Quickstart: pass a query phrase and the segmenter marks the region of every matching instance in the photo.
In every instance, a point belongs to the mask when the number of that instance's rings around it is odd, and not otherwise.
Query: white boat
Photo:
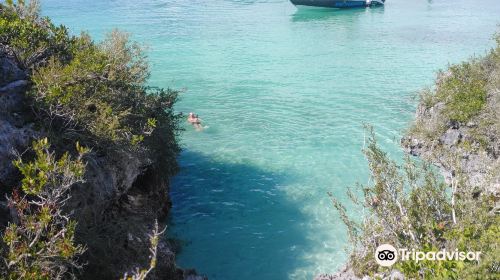
[[[385,2],[385,0],[290,0],[294,5],[301,6],[325,7],[330,8],[348,8],[363,7],[367,7],[379,5],[383,5]]]

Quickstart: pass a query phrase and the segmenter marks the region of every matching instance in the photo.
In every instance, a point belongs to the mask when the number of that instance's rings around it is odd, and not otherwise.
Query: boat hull
[[[384,3],[377,1],[355,0],[291,0],[292,4],[300,6],[324,7],[329,8],[346,8],[365,7],[373,5],[379,5]]]

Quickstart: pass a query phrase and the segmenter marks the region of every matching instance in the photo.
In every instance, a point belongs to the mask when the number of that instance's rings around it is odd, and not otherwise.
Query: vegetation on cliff
[[[451,170],[451,162],[458,160],[453,156],[459,154],[471,163],[484,161],[489,166],[481,166],[481,169],[497,170],[496,174],[491,174],[494,180],[500,177],[498,157],[500,153],[500,36],[496,36],[497,46],[485,56],[471,59],[463,63],[450,66],[448,70],[439,73],[434,88],[423,91],[415,122],[409,129],[404,146],[411,149],[417,154],[422,153],[423,158]],[[473,167],[462,164],[462,169],[469,169]],[[474,173],[481,173],[479,169]],[[490,180],[490,184],[496,183]]]
[[[70,36],[65,26],[56,26],[47,18],[41,18],[33,1],[26,7],[22,1],[17,5],[8,2],[1,7],[0,24],[0,44],[11,52],[22,67],[30,73],[32,85],[29,94],[33,101],[33,107],[40,125],[55,137],[50,140],[68,144],[77,140],[97,146],[120,149],[130,149],[138,152],[163,151],[158,158],[169,163],[165,167],[175,167],[175,157],[179,150],[175,140],[178,116],[173,113],[172,107],[178,97],[176,91],[148,87],[145,83],[149,75],[147,60],[139,45],[129,42],[127,34],[116,31],[111,32],[102,43],[94,43],[89,35]],[[149,153],[148,156],[156,157],[157,153]],[[168,175],[176,170],[169,170]]]
[[[451,252],[456,250],[463,251],[482,252],[481,262],[452,260],[440,261],[422,261],[417,263],[412,260],[396,263],[395,267],[407,277],[414,279],[463,279],[467,275],[471,276],[476,275],[481,279],[496,279],[500,272],[494,270],[499,261],[500,247],[497,238],[500,233],[500,217],[494,208],[498,197],[491,195],[477,196],[477,190],[464,184],[465,180],[457,180],[450,188],[428,163],[418,163],[407,157],[402,166],[390,159],[377,145],[374,134],[372,135],[365,153],[368,160],[372,176],[370,185],[362,186],[363,195],[361,199],[350,193],[352,200],[366,210],[366,215],[361,222],[350,219],[344,207],[332,196],[332,200],[349,230],[350,241],[353,250],[349,260],[351,267],[358,276],[389,273],[389,269],[381,267],[375,262],[374,253],[379,245],[390,244],[397,248],[427,252],[445,249]]]
[[[499,45],[484,57],[473,59],[464,63],[450,66],[449,70],[439,73],[435,88],[427,90],[423,93],[416,122],[409,131],[409,136],[403,140],[403,146],[411,146],[410,152],[420,149],[427,149],[424,164],[407,157],[402,165],[390,159],[378,146],[372,132],[365,153],[371,172],[371,180],[367,186],[361,186],[363,197],[358,199],[350,190],[349,195],[355,203],[364,209],[363,221],[351,219],[342,204],[331,194],[332,202],[348,228],[352,250],[348,263],[358,276],[369,275],[384,278],[396,269],[411,279],[498,279],[500,275],[498,268],[500,261],[500,213],[499,209],[500,193],[498,182],[498,152],[500,129],[500,39],[496,39]],[[383,244],[390,244],[397,248],[427,252],[436,252],[444,249],[448,251],[482,252],[480,261],[441,260],[437,261],[399,261],[391,268],[385,268],[376,264],[374,254],[377,247]],[[476,170],[467,163],[479,158],[490,166]],[[446,182],[429,163],[435,163],[449,173]],[[471,181],[471,176],[478,177]]]
[[[113,238],[131,237],[129,230],[139,226],[120,224],[122,220],[133,219],[115,215],[116,208],[123,213],[128,198],[139,197],[145,206],[140,213],[125,212],[120,215],[137,215],[140,220],[144,215],[154,221],[168,205],[168,178],[177,171],[176,157],[180,149],[177,142],[179,116],[172,111],[177,98],[177,91],[148,87],[146,83],[149,73],[147,60],[139,45],[130,42],[127,34],[113,30],[101,43],[94,42],[87,33],[72,37],[64,26],[57,26],[48,19],[40,16],[37,1],[7,1],[0,5],[0,51],[26,74],[27,86],[24,95],[36,131],[48,138],[35,141],[32,149],[20,154],[14,164],[19,170],[19,184],[14,186],[9,198],[10,220],[6,228],[1,229],[3,238],[2,251],[3,262],[0,277],[12,279],[56,279],[77,276],[83,272],[87,278],[117,275],[109,268],[114,265],[120,269],[131,263],[106,263],[111,254],[107,252],[98,259],[93,258],[109,248],[97,245],[105,239],[107,246],[115,247],[117,254],[128,249],[120,244],[109,244]],[[150,238],[151,247],[149,269],[135,271],[126,279],[143,279],[157,264],[157,249],[160,233],[157,223]],[[101,165],[116,163],[116,166],[108,166],[109,172],[127,172],[127,163],[117,163],[126,159],[130,161],[135,174],[122,174],[128,183],[113,177],[110,186],[94,184],[103,176],[96,172],[103,169]],[[95,186],[87,192],[101,188],[108,198],[98,194],[89,194],[85,201],[73,201],[71,197],[75,185],[82,185],[88,176]],[[176,279],[179,272],[171,260],[162,263],[169,271],[163,276]],[[87,204],[96,210],[86,212],[73,206]],[[87,162],[91,162],[94,170],[93,177],[87,174]],[[148,257],[134,253],[134,264]],[[95,267],[91,273],[86,273],[84,262]],[[82,259],[86,246],[94,255]],[[147,247],[143,249],[129,248],[133,252],[147,252]],[[86,221],[85,230],[79,230],[80,221]],[[148,174],[150,182],[140,176],[142,172]],[[128,195],[127,191],[134,188],[135,193]],[[82,240],[96,244],[81,244]],[[93,225],[93,221],[99,221],[100,225]],[[127,260],[124,255],[115,257]],[[103,266],[110,271],[101,271]],[[161,182],[153,181],[158,177]],[[145,243],[138,238],[140,244]]]
[[[78,145],[77,149],[79,153],[78,158],[74,160],[66,152],[59,160],[49,149],[47,138],[34,142],[33,148],[36,155],[34,161],[27,163],[20,159],[14,162],[24,176],[20,190],[15,190],[9,202],[16,214],[13,220],[4,231],[3,240],[6,246],[5,259],[1,266],[3,276],[12,279],[59,279],[65,275],[81,268],[77,258],[84,250],[84,246],[75,244],[74,237],[76,223],[62,210],[69,197],[68,191],[74,184],[83,181],[85,165],[82,159],[88,150]]]

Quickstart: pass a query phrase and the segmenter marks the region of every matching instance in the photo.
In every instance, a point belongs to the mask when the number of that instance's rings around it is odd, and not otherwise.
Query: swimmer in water
[[[187,121],[193,125],[197,131],[199,131],[203,130],[203,128],[201,124],[201,120],[198,115],[197,115],[192,112],[190,112],[188,116]]]
[[[191,111],[188,115],[187,121],[192,124],[193,123],[195,122],[195,114],[192,112]]]

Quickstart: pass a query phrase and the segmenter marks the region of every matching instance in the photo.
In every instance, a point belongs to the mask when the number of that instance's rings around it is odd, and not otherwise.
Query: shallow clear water
[[[297,9],[286,0],[266,1],[179,0],[67,1],[45,0],[43,4],[45,14],[77,31],[86,30],[98,38],[115,27],[131,32],[134,39],[147,44],[153,72],[151,85],[186,89],[177,107],[178,111],[199,113],[208,128],[198,133],[188,126],[181,139],[185,150],[180,157],[181,171],[172,184],[173,211],[169,235],[184,240],[185,245],[177,260],[180,265],[194,268],[213,279],[309,279],[319,273],[333,273],[345,260],[346,231],[325,194],[330,190],[343,200],[356,217],[362,215],[346,200],[345,187],[368,180],[367,166],[361,151],[363,144],[363,123],[373,124],[382,145],[395,158],[401,155],[398,145],[403,130],[411,120],[416,102],[413,97],[418,90],[431,84],[436,70],[476,54],[482,54],[494,43],[491,39],[500,18],[499,0],[467,1],[388,0],[385,7],[351,10]]]

